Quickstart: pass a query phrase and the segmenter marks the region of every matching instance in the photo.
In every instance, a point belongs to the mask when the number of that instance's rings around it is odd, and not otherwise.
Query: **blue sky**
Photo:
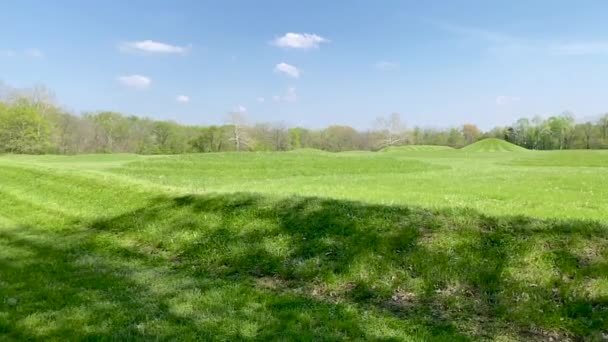
[[[41,83],[53,90],[62,106],[77,112],[102,109],[194,124],[222,123],[229,111],[245,111],[251,121],[285,122],[294,126],[321,127],[331,124],[348,124],[358,128],[369,128],[376,117],[399,111],[408,125],[446,127],[471,122],[483,128],[510,123],[522,116],[557,114],[569,109],[580,118],[592,118],[608,110],[608,1],[589,1],[363,1],[218,1],[75,1],[9,0],[0,2],[0,80],[16,88]]]

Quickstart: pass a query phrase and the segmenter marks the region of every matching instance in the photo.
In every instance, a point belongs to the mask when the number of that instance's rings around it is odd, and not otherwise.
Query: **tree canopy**
[[[51,153],[63,154],[86,153],[121,153],[166,154],[233,151],[282,151],[301,148],[315,148],[334,152],[352,150],[377,150],[389,146],[414,144],[423,145],[441,145],[460,147],[488,137],[500,138],[529,149],[545,150],[556,149],[595,149],[608,148],[608,113],[600,116],[598,120],[577,123],[573,114],[568,112],[546,118],[536,117],[519,119],[510,126],[493,128],[484,133],[473,123],[444,129],[415,127],[407,128],[401,115],[396,113],[377,119],[372,129],[361,131],[346,125],[333,125],[323,129],[309,129],[302,127],[289,127],[284,123],[248,123],[244,113],[233,113],[229,115],[224,125],[198,126],[183,125],[175,122],[130,116],[116,112],[104,111],[74,115],[54,104],[52,94],[42,86],[26,92],[5,94],[0,102],[0,152],[32,154]]]

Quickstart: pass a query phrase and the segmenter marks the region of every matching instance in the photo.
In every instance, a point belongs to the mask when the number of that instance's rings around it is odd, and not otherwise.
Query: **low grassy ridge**
[[[489,139],[484,139],[462,148],[462,151],[473,152],[523,152],[528,150],[522,147],[500,139],[492,138],[487,138]]]
[[[607,152],[468,153],[459,150],[379,153],[242,153],[149,157],[131,155],[113,156],[39,157],[7,156],[0,158],[0,340],[437,340],[602,340],[608,337],[608,171]]]

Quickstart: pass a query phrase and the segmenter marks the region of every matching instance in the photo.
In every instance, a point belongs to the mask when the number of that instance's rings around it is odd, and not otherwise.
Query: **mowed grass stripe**
[[[525,148],[503,140],[494,138],[489,138],[478,141],[470,145],[468,145],[460,149],[461,151],[470,152],[525,152],[530,151]]]
[[[71,228],[72,224],[80,220],[80,217],[71,214],[59,207],[50,205],[46,202],[31,201],[30,199],[18,197],[8,192],[0,191],[0,220],[5,219],[4,228],[15,227],[20,227],[27,235],[29,228],[34,227],[40,229],[47,229],[50,231],[57,229]]]
[[[142,199],[153,195],[142,191],[141,187],[131,184],[118,183],[113,177],[99,177],[95,178],[81,173],[68,171],[57,171],[50,169],[31,168],[20,166],[1,166],[0,171],[0,190],[5,193],[11,194],[17,198],[73,215],[81,215],[91,211],[108,211],[108,213],[127,209],[134,205]]]

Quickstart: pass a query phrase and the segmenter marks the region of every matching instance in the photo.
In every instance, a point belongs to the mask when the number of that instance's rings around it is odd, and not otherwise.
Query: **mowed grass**
[[[216,192],[226,193],[243,192],[263,193],[274,196],[297,195],[352,200],[385,205],[411,205],[429,208],[468,208],[492,215],[524,215],[541,218],[608,219],[608,174],[595,166],[607,165],[608,151],[592,152],[581,151],[572,153],[540,152],[511,153],[507,152],[469,152],[458,150],[426,152],[422,151],[373,153],[369,152],[319,153],[309,151],[282,153],[233,153],[158,157],[152,160],[142,159],[108,171],[108,175],[155,184],[185,194]],[[563,167],[564,160],[570,160],[573,154],[580,155],[577,166]]]
[[[382,149],[381,152],[405,152],[422,151],[426,152],[431,151],[441,151],[452,150],[453,148],[448,146],[430,145],[407,145],[403,146],[393,146],[387,147]]]
[[[451,150],[333,153],[306,151],[286,153],[236,153],[149,157],[130,155],[106,156],[0,156],[0,340],[394,340],[398,341],[455,340],[602,340],[608,337],[608,155],[598,151],[502,153]]]
[[[469,145],[462,148],[462,151],[473,152],[523,152],[529,151],[525,148],[503,140],[495,138],[490,138],[481,140]]]

